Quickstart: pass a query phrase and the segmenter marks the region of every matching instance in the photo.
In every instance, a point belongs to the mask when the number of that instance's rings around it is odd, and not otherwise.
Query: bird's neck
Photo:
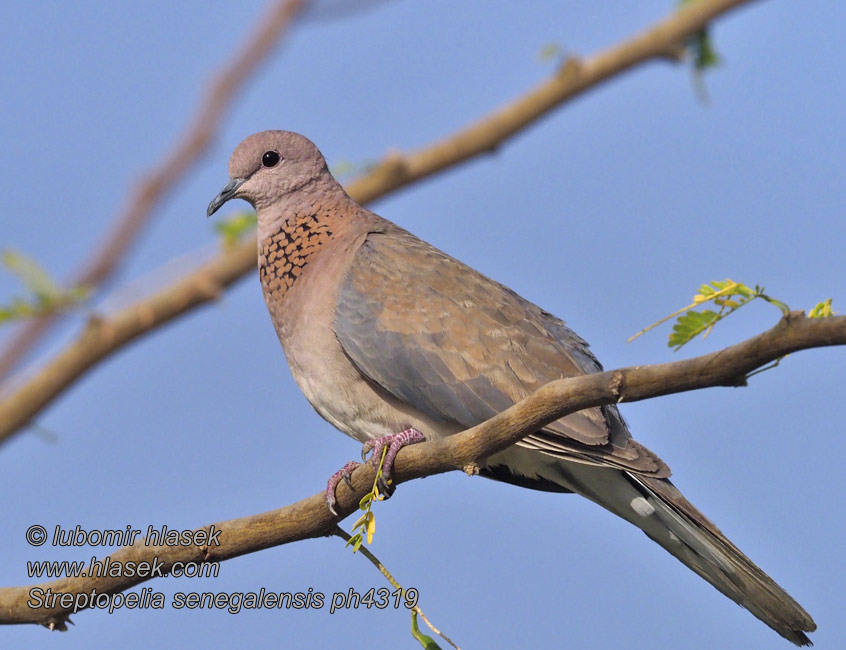
[[[330,244],[344,225],[344,219],[341,215],[347,210],[349,198],[344,194],[328,200],[312,200],[286,206],[276,221],[275,231],[259,229],[259,273],[264,293],[280,300],[290,290],[323,248]]]

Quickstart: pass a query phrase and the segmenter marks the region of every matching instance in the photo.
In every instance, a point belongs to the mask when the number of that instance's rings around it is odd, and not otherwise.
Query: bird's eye
[[[274,151],[268,151],[263,154],[262,159],[262,165],[269,168],[277,165],[280,160],[280,156],[278,152]]]

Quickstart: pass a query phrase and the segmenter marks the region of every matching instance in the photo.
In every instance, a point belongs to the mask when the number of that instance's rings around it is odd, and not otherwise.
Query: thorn
[[[469,463],[462,468],[465,473],[469,476],[474,476],[479,475],[480,471],[480,466],[476,463]]]
[[[557,77],[564,79],[573,79],[580,73],[582,66],[581,60],[576,55],[569,55],[559,68],[557,72]]]
[[[623,372],[619,370],[614,370],[611,381],[609,385],[609,389],[615,398],[617,403],[622,402],[624,398],[623,393],[624,377]]]

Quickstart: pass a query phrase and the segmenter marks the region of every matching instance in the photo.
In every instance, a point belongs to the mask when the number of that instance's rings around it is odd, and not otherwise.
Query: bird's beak
[[[210,203],[207,210],[207,217],[211,217],[222,205],[232,198],[240,187],[246,180],[245,178],[237,178],[231,180],[224,186],[220,192]]]

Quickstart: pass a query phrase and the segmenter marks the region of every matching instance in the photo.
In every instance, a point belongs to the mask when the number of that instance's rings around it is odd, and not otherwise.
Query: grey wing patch
[[[514,404],[511,399],[491,384],[487,377],[477,376],[460,382],[455,375],[455,367],[463,365],[460,360],[455,360],[450,368],[442,356],[437,353],[436,337],[428,337],[423,334],[402,334],[385,328],[378,318],[384,304],[357,290],[352,278],[348,277],[340,288],[334,326],[336,333],[344,351],[364,375],[383,389],[422,412],[434,421],[452,421],[469,428]]]
[[[338,294],[334,325],[337,338],[348,357],[370,381],[436,421],[450,421],[469,428],[489,418],[554,379],[600,371],[602,367],[590,352],[586,342],[565,326],[563,322],[502,286],[397,227],[382,234],[371,233],[360,247]],[[615,466],[664,476],[670,473],[658,458],[633,441],[615,407],[591,408],[562,418],[518,443],[548,455],[572,461]]]

